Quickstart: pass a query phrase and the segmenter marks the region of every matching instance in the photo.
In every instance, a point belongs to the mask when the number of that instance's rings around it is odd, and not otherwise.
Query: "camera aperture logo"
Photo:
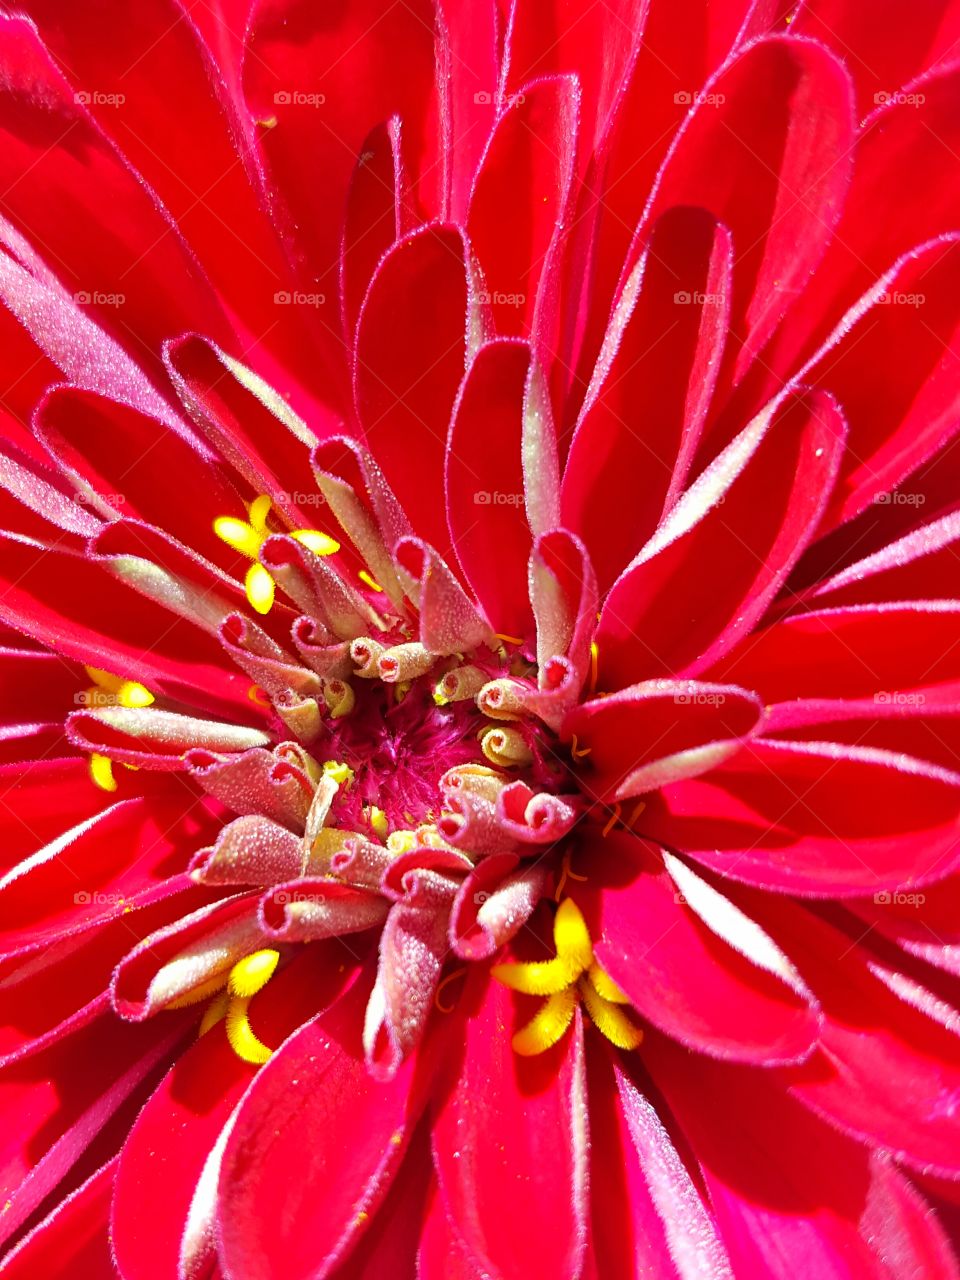
[[[278,106],[306,106],[315,108],[323,106],[326,102],[326,95],[318,92],[305,92],[297,90],[281,90],[274,93],[273,98],[274,104]]]
[[[522,493],[511,493],[499,491],[492,491],[480,490],[473,494],[474,505],[511,506],[520,507],[525,499]]]
[[[117,308],[126,304],[126,295],[118,292],[108,292],[97,290],[90,291],[80,290],[73,295],[74,302],[78,305],[85,305],[108,306]]]
[[[326,296],[322,293],[315,292],[293,291],[281,290],[274,293],[274,305],[308,306],[320,307],[326,304]]]

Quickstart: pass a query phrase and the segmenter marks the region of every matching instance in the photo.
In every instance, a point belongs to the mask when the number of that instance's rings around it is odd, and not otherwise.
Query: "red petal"
[[[737,949],[708,927],[683,896],[652,845],[613,832],[604,844],[593,843],[589,850],[591,882],[573,892],[589,915],[598,960],[643,1017],[684,1045],[715,1057],[747,1062],[797,1061],[808,1056],[817,1039],[818,1021],[816,1006],[790,964],[751,921],[741,918],[726,924]],[[600,887],[593,889],[595,866]]]
[[[382,260],[363,305],[357,331],[355,381],[357,407],[367,442],[405,511],[412,517],[417,531],[442,551],[449,544],[442,501],[444,456],[451,411],[465,367],[466,349],[467,286],[464,243],[460,232],[452,227],[432,226],[408,235]]]
[[[602,591],[607,589],[650,536],[663,513],[673,505],[685,485],[720,366],[731,300],[731,235],[702,209],[675,209],[661,216],[614,312],[570,449],[561,492],[564,523],[584,538],[593,558]]]
[[[240,1109],[224,1155],[220,1185],[220,1246],[226,1270],[247,1280],[321,1280],[343,1259],[380,1203],[396,1171],[425,1098],[421,1089],[410,1090],[415,1065],[408,1061],[388,1083],[374,1082],[363,1062],[360,1033],[369,983],[360,979],[340,1002],[292,1036],[263,1069]],[[288,1171],[295,1166],[299,1175],[291,1182]]]
[[[597,634],[602,688],[616,688],[642,677],[697,673],[753,628],[815,530],[843,448],[844,422],[834,402],[820,392],[792,394],[751,423],[695,482],[611,590],[603,610]],[[691,582],[711,583],[707,594],[691,592]]]
[[[582,1033],[579,1022],[557,1047],[534,1058],[521,1058],[511,1048],[511,998],[507,989],[473,967],[460,1007],[471,1010],[465,1021],[463,1059],[454,1088],[434,1122],[434,1159],[441,1192],[456,1230],[483,1271],[492,1271],[504,1280],[525,1280],[534,1274],[574,1280],[581,1265],[585,1227],[587,1131]]]

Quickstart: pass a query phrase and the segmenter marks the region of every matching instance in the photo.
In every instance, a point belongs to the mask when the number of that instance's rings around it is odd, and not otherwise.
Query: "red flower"
[[[1,1277],[121,1276],[128,1280],[628,1279],[632,1277],[957,1277],[948,1234],[958,1204],[960,801],[960,508],[955,457],[960,395],[960,96],[957,4],[858,6],[815,0],[788,15],[760,0],[690,5],[404,4],[216,3],[25,0],[0,20],[0,284],[5,390],[1,461],[4,871],[0,887]]]

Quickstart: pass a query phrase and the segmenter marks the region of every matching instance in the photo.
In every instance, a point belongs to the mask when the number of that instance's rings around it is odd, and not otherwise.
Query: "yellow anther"
[[[329,760],[324,762],[322,767],[324,775],[330,778],[340,786],[349,787],[354,779],[354,772],[345,762]]]
[[[259,1039],[251,1028],[248,1015],[249,999],[232,998],[226,1012],[226,1034],[231,1047],[242,1060],[253,1065],[263,1065],[272,1055],[272,1050]]]
[[[553,930],[555,944],[558,956],[570,959],[578,965],[581,973],[593,964],[593,949],[587,925],[581,912],[574,901],[568,898],[561,903],[555,916]]]
[[[382,593],[384,589],[366,570],[359,570],[358,576],[362,582],[378,593]]]
[[[528,994],[539,995],[555,994],[578,979],[593,963],[592,945],[587,927],[581,912],[572,899],[567,898],[560,905],[555,916],[553,928],[556,958],[546,962],[508,963],[495,966],[491,971],[493,976],[511,988]]]
[[[389,825],[387,816],[383,810],[376,806],[370,806],[367,817],[371,827],[378,836],[385,841],[389,831]]]
[[[590,646],[590,668],[589,691],[592,695],[596,690],[598,681],[598,660],[599,652],[597,643],[593,641]]]
[[[573,1018],[577,1003],[577,988],[571,985],[548,998],[531,1020],[512,1037],[513,1050],[522,1056],[534,1056],[546,1051],[558,1042],[566,1032]]]
[[[247,691],[247,695],[250,700],[258,705],[267,706],[271,705],[260,686],[256,684],[252,684]]]
[[[117,693],[117,698],[120,705],[129,708],[142,708],[151,705],[155,700],[154,695],[141,683],[127,680],[123,681]]]
[[[265,986],[275,971],[280,957],[278,951],[273,949],[263,949],[249,955],[236,963],[231,970],[228,981],[228,990],[232,996],[246,998],[253,996]]]
[[[534,758],[523,736],[518,730],[506,725],[488,727],[482,730],[480,736],[481,749],[485,757],[494,765],[501,768],[516,768],[530,764]]]
[[[578,760],[583,758],[592,752],[592,747],[579,748],[577,734],[571,734],[571,755],[574,760]]]
[[[113,763],[110,758],[98,753],[92,753],[89,760],[89,771],[91,779],[98,788],[108,792],[113,792],[117,790],[117,783],[113,773]]]
[[[94,683],[94,687],[87,692],[92,695],[102,694],[104,702],[111,702],[129,708],[142,708],[151,705],[155,700],[153,693],[145,686],[139,682],[121,678],[101,669],[85,665],[85,670]],[[94,696],[91,700],[95,703],[98,699]]]
[[[643,1040],[643,1032],[630,1018],[619,1003],[614,1003],[603,998],[588,979],[581,979],[578,989],[589,1016],[599,1031],[617,1047],[626,1050],[636,1049]]]
[[[409,852],[418,847],[419,841],[416,831],[406,829],[399,829],[389,833],[386,839],[387,850],[398,856]]]
[[[198,1030],[198,1036],[204,1035],[226,1017],[230,1002],[230,994],[225,990],[210,1002],[202,1017]]]
[[[248,505],[249,520],[245,521],[229,516],[217,517],[213,523],[214,532],[222,541],[253,562],[245,577],[245,588],[248,601],[257,612],[265,615],[272,608],[275,594],[275,581],[258,560],[261,548],[271,532],[267,524],[272,502],[268,495],[261,495]],[[319,530],[297,530],[290,535],[317,554],[328,555],[338,550],[340,544]]]
[[[248,523],[232,517],[219,517],[214,520],[213,528],[216,535],[229,546],[241,554],[253,559],[259,554],[259,550],[264,540],[263,534]]]
[[[355,695],[352,687],[349,683],[336,679],[327,679],[323,687],[323,699],[332,718],[338,719],[349,715],[355,704]]]
[[[501,633],[494,633],[495,638],[504,642],[520,646],[524,641],[520,638]]]
[[[629,999],[625,994],[595,960],[588,969],[588,978],[598,995],[605,1000],[615,1004],[629,1004]]]
[[[323,556],[332,555],[340,549],[340,543],[323,532],[315,530],[297,530],[290,536],[299,541],[315,554]]]
[[[579,996],[597,1029],[619,1048],[635,1049],[642,1039],[642,1032],[623,1009],[629,1000],[594,959],[592,944],[584,917],[574,902],[568,898],[559,905],[554,922],[554,940],[557,954],[553,961],[499,964],[492,968],[491,975],[509,988],[528,994],[548,996],[547,1000],[532,1019],[513,1039],[513,1047],[520,1055],[529,1056],[545,1051],[562,1037],[571,1022]]]
[[[266,529],[268,519],[272,504],[270,497],[266,495],[260,495],[249,504],[248,509],[251,527],[258,532],[263,533]]]
[[[270,612],[275,598],[275,584],[273,578],[259,562],[255,562],[249,568],[245,576],[245,590],[247,598],[252,607],[260,614],[265,615]]]

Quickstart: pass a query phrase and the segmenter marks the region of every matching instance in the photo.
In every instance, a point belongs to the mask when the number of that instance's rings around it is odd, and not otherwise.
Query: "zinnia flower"
[[[4,873],[0,886],[1,1277],[122,1277],[126,1280],[567,1280],[952,1277],[960,1151],[960,766],[960,454],[960,181],[960,4],[814,0],[794,10],[756,0],[606,4],[137,0],[19,0],[0,15],[0,282],[4,384],[1,457]]]

